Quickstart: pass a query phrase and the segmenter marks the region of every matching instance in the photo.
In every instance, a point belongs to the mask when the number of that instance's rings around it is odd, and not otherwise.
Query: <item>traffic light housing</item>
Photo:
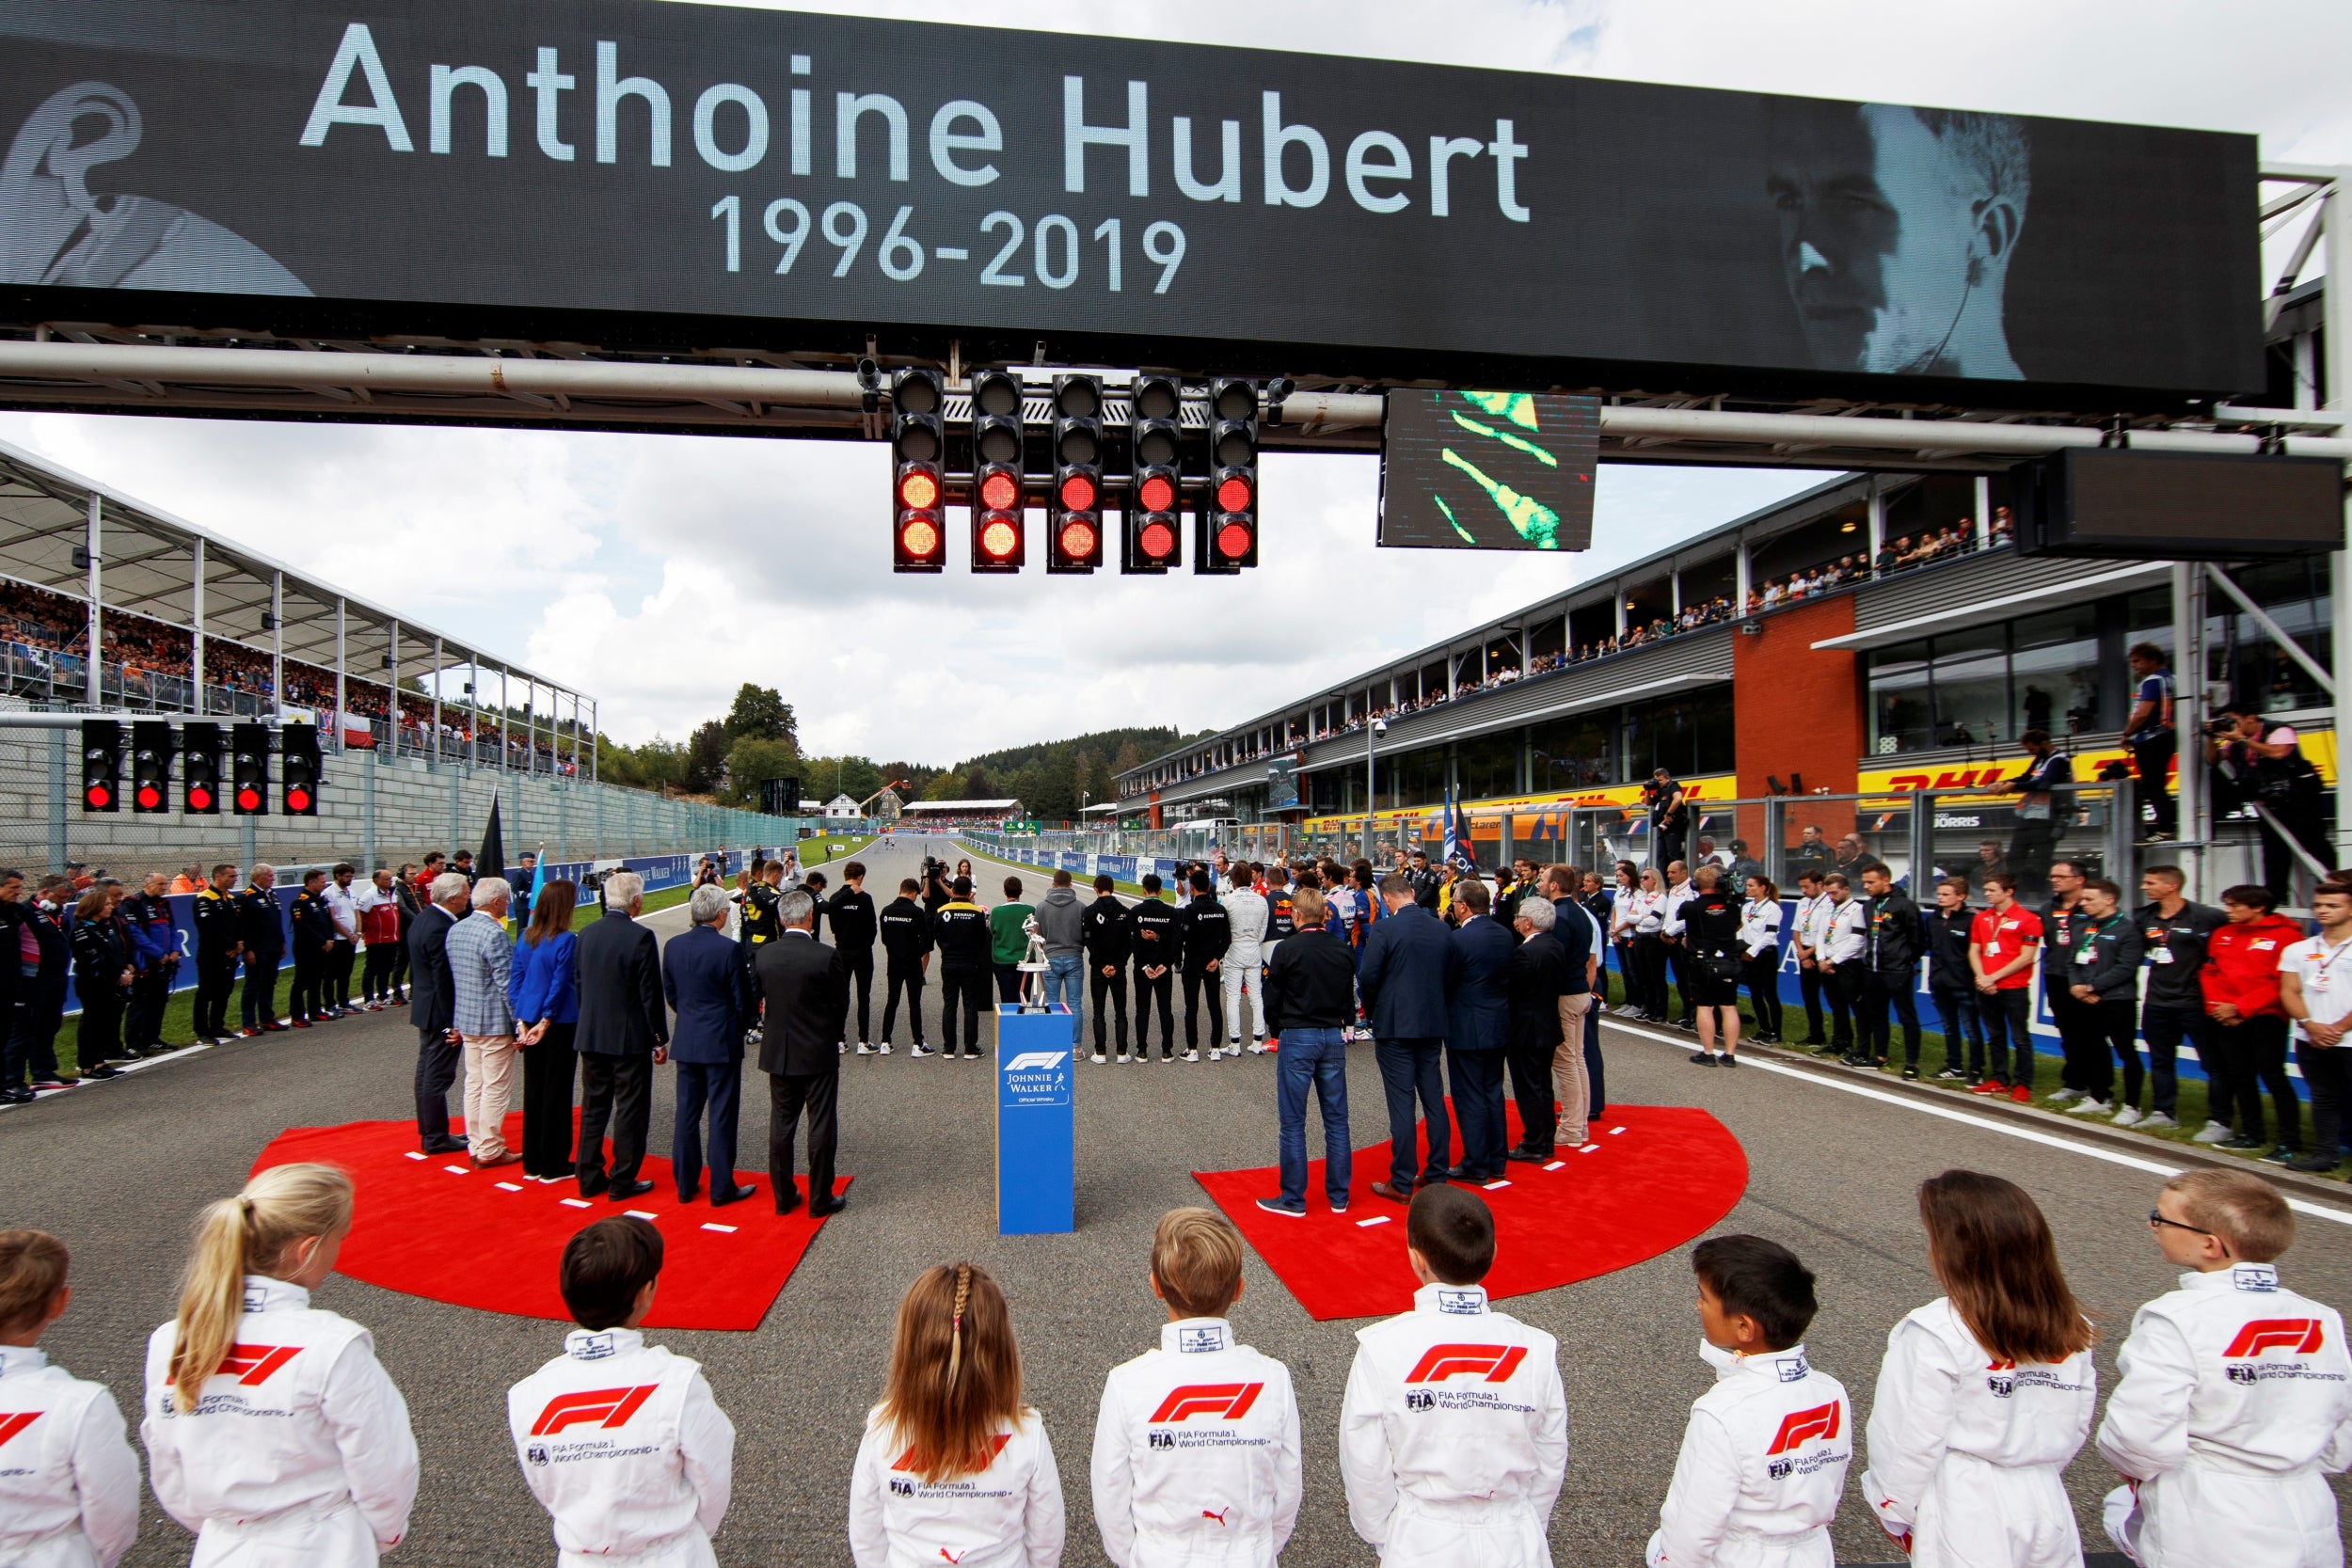
[[[234,815],[242,816],[267,815],[269,808],[269,775],[268,757],[272,736],[267,725],[241,721],[233,726],[231,739],[231,807]]]
[[[175,748],[171,725],[165,721],[136,721],[133,726],[131,799],[135,814],[158,814],[170,812],[169,781],[170,761]]]
[[[84,765],[83,802],[86,811],[113,813],[119,810],[121,767],[121,727],[116,720],[85,719],[81,724]]]
[[[1200,509],[1194,564],[1196,574],[1231,575],[1257,564],[1259,388],[1255,383],[1237,378],[1218,378],[1211,383],[1209,415],[1209,480]]]
[[[190,721],[181,727],[181,749],[183,809],[187,814],[216,816],[220,808],[220,753],[222,742],[220,727],[214,722]]]
[[[1121,570],[1128,574],[1160,575],[1181,562],[1181,484],[1179,471],[1174,466],[1147,466],[1138,459],[1124,515]]]
[[[1022,472],[1017,463],[983,463],[975,473],[972,506],[972,571],[978,573],[1019,572],[1025,562],[1025,488]]]
[[[321,766],[321,757],[315,726],[308,723],[286,723],[280,731],[282,803],[285,815],[292,816],[315,816],[317,813]]]
[[[1049,529],[1048,573],[1089,573],[1103,562],[1104,439],[1102,386],[1098,376],[1075,374],[1057,377],[1054,386],[1055,417],[1052,427],[1053,478],[1047,511]]]
[[[945,444],[943,383],[937,372],[919,367],[896,372],[893,382],[892,446],[893,450],[893,565],[898,573],[938,573],[944,570],[946,558],[945,510]]]

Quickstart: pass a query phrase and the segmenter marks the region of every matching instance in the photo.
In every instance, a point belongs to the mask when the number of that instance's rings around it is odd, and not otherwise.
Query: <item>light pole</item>
[[[1369,862],[1373,857],[1374,815],[1375,803],[1375,746],[1377,738],[1385,736],[1388,727],[1384,720],[1375,719],[1367,728],[1366,779],[1367,792],[1363,837],[1361,848],[1362,857]]]

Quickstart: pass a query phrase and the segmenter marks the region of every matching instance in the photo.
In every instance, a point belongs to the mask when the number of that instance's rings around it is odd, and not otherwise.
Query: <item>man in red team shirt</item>
[[[2038,915],[2016,901],[2014,875],[1995,871],[1984,877],[1983,887],[1991,902],[1972,923],[1969,958],[1980,996],[1979,1006],[1989,1058],[1990,1075],[1969,1091],[1982,1096],[2007,1092],[2015,1102],[2031,1102],[2034,1050],[2030,1033],[2030,988],[2044,931]],[[2013,1048],[2017,1063],[2012,1076],[2010,1058]]]

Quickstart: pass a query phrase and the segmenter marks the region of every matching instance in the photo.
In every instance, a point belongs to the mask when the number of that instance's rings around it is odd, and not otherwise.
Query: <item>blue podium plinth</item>
[[[997,1170],[999,1233],[1005,1235],[1068,1233],[1074,1229],[1074,1123],[1073,1084],[1074,1062],[1071,1014],[1065,1005],[1056,1004],[1049,1013],[1023,1013],[1015,1004],[997,1005]]]

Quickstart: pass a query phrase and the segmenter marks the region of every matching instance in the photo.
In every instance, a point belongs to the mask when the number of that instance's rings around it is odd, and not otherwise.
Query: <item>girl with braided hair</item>
[[[884,1398],[872,1409],[855,1462],[850,1508],[850,1538],[857,1568],[910,1568],[949,1560],[968,1568],[1057,1568],[1066,1534],[1063,1502],[1052,1449],[1040,1415],[1023,1402],[1019,1352],[1004,1294],[986,1271],[969,1261],[929,1268],[909,1288],[899,1306]]]

